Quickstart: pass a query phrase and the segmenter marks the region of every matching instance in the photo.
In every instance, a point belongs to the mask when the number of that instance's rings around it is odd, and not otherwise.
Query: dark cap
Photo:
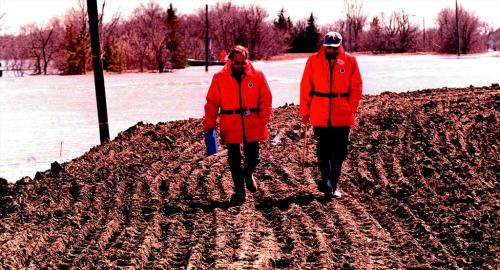
[[[342,42],[342,36],[337,32],[328,32],[324,37],[323,45],[326,46],[332,47],[336,47],[336,48],[340,46]]]

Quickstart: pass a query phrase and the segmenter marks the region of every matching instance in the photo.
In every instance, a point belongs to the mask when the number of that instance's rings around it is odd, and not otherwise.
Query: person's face
[[[336,58],[339,52],[339,47],[337,47],[325,46],[325,51],[327,58],[332,59]]]
[[[236,53],[233,58],[232,63],[232,69],[237,72],[243,72],[246,63],[246,59],[244,55],[240,53]]]

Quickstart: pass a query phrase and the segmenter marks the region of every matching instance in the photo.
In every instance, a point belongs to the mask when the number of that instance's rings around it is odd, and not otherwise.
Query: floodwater
[[[0,176],[12,182],[25,176],[34,177],[36,171],[48,170],[52,161],[65,162],[81,155],[99,143],[99,132],[93,75],[69,76],[51,76],[0,77]],[[212,77],[221,67],[213,66],[206,73],[203,67],[193,67],[169,73],[106,75],[105,80],[110,134],[113,139],[117,134],[140,121],[151,123],[202,117],[206,94]],[[491,53],[464,57],[428,55],[407,55],[373,56],[361,55],[357,57],[364,83],[364,94],[378,94],[385,91],[399,92],[442,87],[458,87],[491,85],[499,82],[500,58]],[[255,62],[254,66],[264,72],[273,94],[273,107],[299,102],[299,84],[306,58],[282,61],[266,62]]]

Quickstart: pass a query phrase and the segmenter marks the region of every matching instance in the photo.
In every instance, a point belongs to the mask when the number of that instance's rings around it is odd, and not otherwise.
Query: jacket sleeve
[[[221,104],[220,89],[218,81],[217,75],[214,75],[209,89],[206,98],[206,103],[204,108],[205,110],[205,116],[203,120],[203,130],[215,129],[216,125],[216,121],[218,114],[219,108]]]
[[[269,123],[272,107],[272,94],[271,92],[265,76],[262,72],[261,75],[261,79],[262,81],[259,93],[259,103],[260,117],[265,124]]]
[[[350,96],[349,94],[349,102],[353,112],[357,112],[360,99],[361,99],[362,91],[362,80],[360,72],[357,61],[354,57],[354,61],[353,68],[350,78],[349,85]]]
[[[309,116],[310,114],[310,109],[311,97],[310,93],[313,89],[314,91],[314,86],[312,76],[312,65],[311,58],[308,58],[304,70],[300,85],[300,115],[303,116]]]

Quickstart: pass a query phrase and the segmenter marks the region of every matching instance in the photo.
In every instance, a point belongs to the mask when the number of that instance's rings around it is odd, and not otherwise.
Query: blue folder
[[[206,132],[205,131],[204,138],[207,151],[207,156],[209,156],[218,152],[217,134],[215,130],[216,129],[213,129]]]

